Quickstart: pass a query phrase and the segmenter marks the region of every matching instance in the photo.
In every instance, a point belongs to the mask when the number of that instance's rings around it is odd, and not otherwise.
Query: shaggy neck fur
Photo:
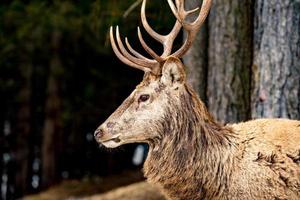
[[[234,134],[231,129],[225,127],[215,122],[202,103],[192,90],[186,86],[186,92],[180,96],[181,105],[176,105],[170,98],[169,102],[170,108],[162,121],[157,128],[160,136],[156,139],[150,142],[150,149],[149,154],[144,166],[144,172],[149,181],[159,185],[168,196],[173,199],[212,199],[221,197],[223,192],[225,191],[230,180],[232,166],[234,165],[233,152],[236,148],[234,142]]]

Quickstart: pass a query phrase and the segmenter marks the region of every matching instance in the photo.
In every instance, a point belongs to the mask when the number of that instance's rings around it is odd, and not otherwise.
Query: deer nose
[[[111,128],[112,129],[115,125],[117,123],[113,122],[108,122],[106,126],[108,127],[106,128]]]
[[[102,128],[98,128],[94,133],[94,137],[97,138],[102,138],[104,134],[104,132]]]

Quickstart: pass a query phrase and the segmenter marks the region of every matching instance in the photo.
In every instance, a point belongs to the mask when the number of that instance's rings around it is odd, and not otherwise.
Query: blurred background
[[[0,4],[0,147],[1,159],[0,166],[1,200],[11,200],[30,195],[27,199],[67,199],[99,194],[115,188],[144,180],[140,169],[148,147],[134,144],[121,147],[116,150],[108,150],[98,145],[93,138],[93,132],[122,102],[142,79],[143,73],[128,67],[121,63],[113,53],[110,46],[108,32],[109,26],[119,24],[122,36],[127,36],[136,49],[144,53],[137,40],[136,27],[140,25],[140,8],[141,0],[75,0],[71,1],[55,0],[2,0]],[[199,33],[194,45],[183,59],[188,73],[188,82],[193,86],[214,116],[222,123],[231,123],[265,117],[277,117],[300,119],[300,0],[232,0],[228,1],[214,0],[210,16]],[[175,20],[168,7],[167,1],[155,0],[148,0],[147,11],[150,24],[159,32],[167,34],[173,26]],[[159,44],[144,34],[150,46],[159,52],[163,49]],[[186,0],[186,8],[193,8],[201,4],[201,0]],[[182,31],[175,43],[175,48],[179,48],[186,35]]]

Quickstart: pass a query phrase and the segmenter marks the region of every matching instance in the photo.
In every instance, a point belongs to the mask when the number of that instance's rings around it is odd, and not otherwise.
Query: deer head
[[[212,0],[204,0],[198,16],[195,21],[191,22],[186,21],[187,16],[198,11],[198,8],[192,10],[186,11],[184,7],[184,0],[175,0],[175,5],[173,0],[168,0],[168,4],[177,20],[171,32],[167,35],[161,35],[155,32],[149,25],[147,21],[145,12],[146,0],[143,0],[141,11],[141,17],[143,26],[148,34],[163,45],[163,52],[160,56],[148,46],[144,40],[139,27],[138,30],[138,36],[142,46],[148,52],[152,59],[146,57],[134,50],[125,37],[126,49],[121,39],[118,26],[116,29],[116,42],[114,36],[114,30],[112,26],[110,29],[110,38],[113,50],[119,59],[126,64],[134,68],[142,70],[145,72],[143,80],[122,104],[95,132],[95,137],[98,142],[109,148],[114,148],[123,144],[139,142],[151,143],[153,141],[162,139],[160,133],[164,126],[170,119],[166,118],[167,114],[176,113],[176,109],[181,106],[182,100],[181,96],[187,94],[189,89],[186,85],[186,76],[183,64],[180,59],[187,51],[195,38],[198,31],[203,23],[209,12]],[[181,48],[172,53],[172,47],[175,39],[182,28],[187,32],[187,37]]]

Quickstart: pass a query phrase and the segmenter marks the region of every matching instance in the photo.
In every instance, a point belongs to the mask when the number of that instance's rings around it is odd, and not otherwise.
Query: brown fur
[[[158,186],[172,200],[201,199],[221,199],[225,200],[244,199],[287,199],[295,200],[300,198],[300,121],[277,119],[268,119],[256,120],[243,123],[224,126],[216,122],[192,89],[185,84],[185,74],[182,63],[178,59],[170,57],[166,62],[159,77],[148,74],[144,77],[144,80],[123,104],[96,132],[96,139],[108,147],[113,148],[126,143],[139,142],[147,142],[150,147],[149,154],[144,166],[144,172],[149,182]],[[147,102],[138,101],[139,95],[147,93],[151,97]]]
[[[224,173],[226,168],[232,168],[234,163],[230,152],[234,152],[236,148],[233,141],[235,137],[231,128],[223,127],[215,122],[200,101],[199,102],[193,92],[187,87],[188,93],[182,95],[181,104],[178,108],[169,101],[170,109],[177,110],[177,113],[168,112],[164,119],[163,126],[158,128],[163,140],[159,143],[151,143],[150,146],[152,147],[144,167],[145,175],[150,182],[157,183],[166,191],[167,195],[173,199],[211,199],[216,196],[220,196],[230,181],[230,174]]]
[[[153,144],[144,168],[145,174],[150,182],[158,184],[171,199],[300,199],[300,184],[299,147],[300,135],[299,121],[281,120],[258,120],[240,124],[223,126],[216,123],[193,92],[187,88],[188,93],[182,98],[182,107],[178,107],[177,117],[171,116],[166,116],[167,126],[161,128],[164,140],[159,144]]]

